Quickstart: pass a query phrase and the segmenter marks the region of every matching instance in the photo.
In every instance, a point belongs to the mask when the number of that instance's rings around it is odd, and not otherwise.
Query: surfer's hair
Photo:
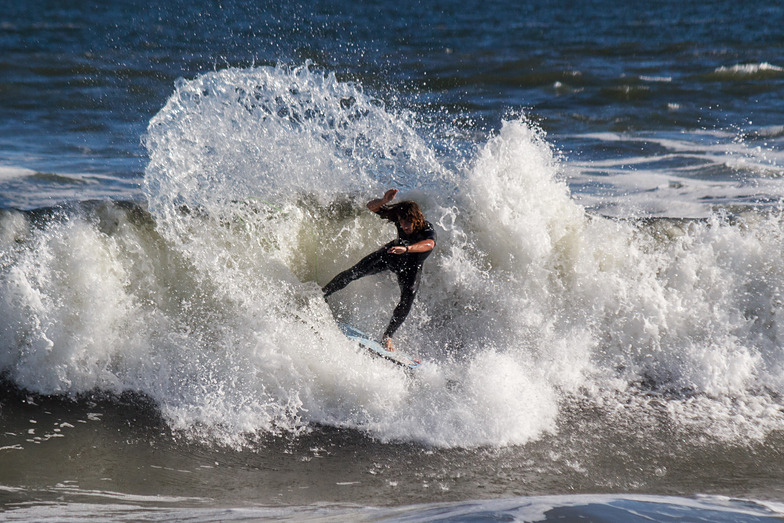
[[[387,217],[397,222],[401,220],[405,220],[412,223],[414,231],[418,231],[424,229],[426,224],[424,215],[416,202],[412,201],[402,201],[387,207],[386,213]]]

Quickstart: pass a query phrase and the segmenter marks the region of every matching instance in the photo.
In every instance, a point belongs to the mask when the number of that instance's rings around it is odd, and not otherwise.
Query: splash
[[[5,213],[0,220],[2,317],[0,370],[19,387],[42,393],[77,395],[96,388],[116,392],[134,390],[153,398],[172,428],[194,437],[240,446],[251,435],[306,432],[318,424],[361,430],[383,441],[415,441],[445,447],[518,445],[557,431],[564,402],[589,402],[611,419],[624,408],[635,414],[650,412],[652,395],[662,399],[656,408],[674,424],[732,437],[760,437],[784,426],[777,399],[783,390],[780,312],[782,301],[781,218],[751,212],[735,222],[719,215],[707,220],[621,220],[592,216],[570,197],[561,161],[542,132],[523,119],[508,121],[465,159],[458,146],[427,135],[412,114],[393,110],[357,86],[307,68],[266,67],[217,71],[178,84],[166,106],[151,120],[145,142],[151,156],[144,183],[149,212],[119,204],[80,205],[38,220],[30,214]],[[387,363],[358,353],[335,326],[334,315],[380,333],[398,297],[395,281],[383,276],[361,279],[325,302],[318,289],[333,276],[394,235],[394,229],[364,210],[364,202],[392,185],[419,202],[439,233],[438,249],[428,261],[416,306],[399,333],[399,341],[427,362],[414,379]]]

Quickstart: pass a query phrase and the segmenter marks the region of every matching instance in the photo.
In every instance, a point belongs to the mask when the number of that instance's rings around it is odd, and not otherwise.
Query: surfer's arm
[[[398,189],[390,189],[386,191],[383,197],[369,201],[367,204],[367,208],[373,212],[378,213],[381,208],[388,203],[393,200],[398,192]]]
[[[387,252],[393,254],[418,253],[422,253],[431,251],[435,246],[434,240],[430,239],[426,239],[408,246],[394,246],[389,248]]]

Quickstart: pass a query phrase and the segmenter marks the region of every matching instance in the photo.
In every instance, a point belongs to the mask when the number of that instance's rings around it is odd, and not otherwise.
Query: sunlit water
[[[150,513],[200,518],[283,517],[430,517],[496,510],[519,519],[557,517],[547,507],[610,518],[618,507],[663,518],[651,502],[693,515],[716,509],[716,520],[781,514],[777,504],[743,504],[734,498],[781,500],[782,368],[781,106],[772,94],[781,89],[783,58],[733,27],[736,5],[682,8],[681,18],[630,10],[613,14],[597,37],[562,20],[558,10],[484,8],[477,23],[451,10],[424,12],[435,24],[423,33],[413,15],[373,22],[399,32],[358,29],[376,16],[366,8],[314,7],[304,15],[285,8],[186,6],[176,23],[190,28],[179,41],[168,8],[135,6],[55,13],[37,23],[20,10],[3,23],[8,54],[0,162],[0,369],[3,379],[0,504],[8,517],[46,518],[48,507],[63,499],[76,518],[97,509],[132,519]],[[331,277],[394,236],[394,229],[364,210],[364,202],[392,186],[419,202],[438,232],[438,248],[428,261],[416,306],[397,337],[424,364],[414,375],[360,352],[339,332],[334,317],[380,333],[397,299],[397,285],[386,275],[359,280],[325,303],[319,290]],[[759,17],[757,40],[781,38],[767,29],[782,10],[745,8],[744,15]],[[708,15],[728,32],[726,43],[699,29]],[[667,25],[676,41],[664,42],[650,28]],[[86,21],[121,19],[101,33]],[[477,506],[463,503],[471,499],[515,499]],[[54,46],[64,38],[73,42],[56,60]],[[519,497],[613,493],[614,497]],[[634,493],[709,498],[641,498]],[[411,507],[373,515],[375,506]],[[601,10],[585,9],[582,20],[595,20]],[[240,15],[258,15],[243,29]]]

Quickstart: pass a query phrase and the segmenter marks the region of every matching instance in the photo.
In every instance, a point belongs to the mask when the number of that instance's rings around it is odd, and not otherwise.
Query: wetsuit
[[[383,206],[378,212],[381,217],[394,221],[398,232],[398,238],[360,260],[357,264],[334,277],[322,290],[325,297],[343,288],[353,281],[362,277],[378,273],[385,270],[389,270],[396,274],[401,293],[400,301],[394,310],[391,320],[384,333],[384,338],[391,338],[407,316],[412,306],[419,284],[422,266],[426,258],[431,254],[432,250],[426,252],[416,253],[392,254],[387,252],[392,246],[408,246],[428,239],[436,241],[436,233],[432,226],[429,222],[425,222],[425,227],[408,235],[401,227],[386,211]]]

